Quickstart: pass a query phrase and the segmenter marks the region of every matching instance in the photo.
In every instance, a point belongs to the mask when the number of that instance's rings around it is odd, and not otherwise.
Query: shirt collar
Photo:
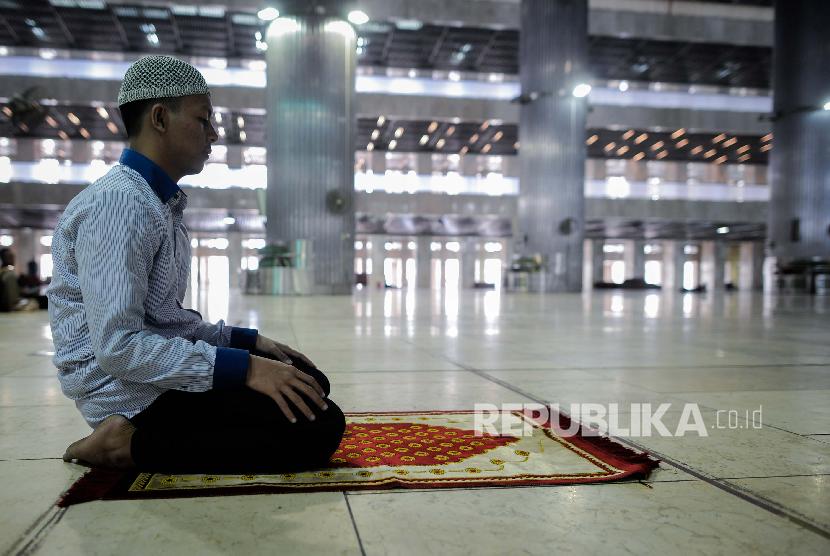
[[[127,148],[122,153],[120,159],[120,163],[132,169],[141,175],[159,197],[163,203],[166,203],[178,193],[181,191],[177,184],[170,178],[164,170],[151,160],[137,151]]]

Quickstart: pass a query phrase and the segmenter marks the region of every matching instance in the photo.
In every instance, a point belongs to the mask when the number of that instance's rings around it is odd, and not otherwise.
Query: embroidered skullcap
[[[153,55],[141,58],[132,64],[126,72],[119,91],[117,102],[119,106],[133,101],[158,98],[168,98],[210,93],[207,84],[201,73],[194,67],[188,63],[173,57],[165,55]]]

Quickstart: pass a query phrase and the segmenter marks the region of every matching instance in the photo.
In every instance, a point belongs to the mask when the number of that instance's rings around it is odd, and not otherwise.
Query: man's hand
[[[256,341],[255,350],[272,355],[280,361],[292,366],[294,358],[313,368],[317,368],[315,364],[303,354],[286,345],[280,343],[259,334]]]
[[[248,387],[272,398],[289,421],[296,424],[297,420],[287,401],[291,401],[309,420],[314,421],[316,417],[300,394],[304,395],[318,406],[325,411],[328,407],[323,398],[326,395],[314,378],[290,365],[269,359],[251,355],[246,383]]]

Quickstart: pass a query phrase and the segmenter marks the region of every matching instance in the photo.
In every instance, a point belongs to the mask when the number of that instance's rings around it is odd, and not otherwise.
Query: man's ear
[[[169,122],[169,111],[167,107],[160,103],[152,105],[149,112],[150,120],[150,126],[158,132],[164,134],[168,128]]]

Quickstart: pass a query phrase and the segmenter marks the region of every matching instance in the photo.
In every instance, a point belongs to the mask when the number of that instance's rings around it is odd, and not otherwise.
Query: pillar
[[[604,239],[594,239],[589,241],[590,247],[590,274],[591,286],[599,282],[603,282],[604,264]]]
[[[763,246],[762,242],[742,242],[740,245],[739,279],[738,284],[739,289],[743,291],[758,290],[762,290],[763,272],[763,263],[764,259]]]
[[[242,167],[243,163],[243,156],[242,152],[243,148],[241,145],[228,145],[227,147],[226,162],[229,168],[234,169],[238,169]]]
[[[416,156],[416,173],[419,175],[432,176],[432,154],[428,152],[419,152]]]
[[[242,272],[241,268],[242,256],[242,240],[241,233],[237,231],[232,231],[227,234],[228,243],[229,286],[232,290],[238,288],[242,285],[241,276]]]
[[[459,260],[460,268],[460,284],[462,289],[472,289],[475,284],[475,265],[477,254],[475,247],[476,241],[472,239],[460,240],[461,248]]]
[[[369,279],[371,284],[382,289],[385,285],[384,264],[385,256],[385,244],[386,240],[385,236],[379,235],[373,235],[370,239],[372,246],[370,250],[370,254],[372,262],[372,272]]]
[[[534,289],[549,291],[580,291],[582,286],[584,219],[585,128],[587,100],[572,96],[573,87],[587,79],[587,0],[522,0],[520,19],[520,83],[526,100],[520,109],[520,193],[518,202],[519,248],[525,255],[541,255],[546,262],[547,274],[544,280],[531,280]]]
[[[778,0],[776,4],[775,25],[775,47],[773,53],[774,125],[774,145],[770,159],[771,196],[769,207],[769,239],[772,255],[780,264],[799,259],[815,257],[830,258],[830,157],[830,112],[820,108],[830,100],[830,59],[827,55],[827,30],[830,26],[830,3],[804,0]]]
[[[683,278],[685,258],[685,254],[684,249],[685,243],[681,241],[671,241],[667,240],[662,242],[662,287],[664,291],[676,291],[683,288]]]
[[[726,249],[726,244],[721,241],[705,241],[701,243],[701,281],[706,287],[708,291],[716,291],[723,290],[724,286],[724,269]]]
[[[644,278],[645,274],[645,255],[644,251],[645,245],[645,241],[641,240],[627,240],[625,243],[624,257],[625,261],[625,273],[626,279],[640,278]]]
[[[416,262],[416,287],[426,289],[431,287],[431,236],[419,236],[417,241]]]
[[[340,18],[314,15],[311,3],[297,5],[305,13],[278,18],[269,25],[266,34],[267,51],[266,124],[268,172],[266,236],[269,242],[282,241],[294,246],[296,240],[310,240],[312,256],[310,266],[317,293],[349,293],[353,279],[354,235],[354,189],[355,53],[356,33],[351,25]]]

